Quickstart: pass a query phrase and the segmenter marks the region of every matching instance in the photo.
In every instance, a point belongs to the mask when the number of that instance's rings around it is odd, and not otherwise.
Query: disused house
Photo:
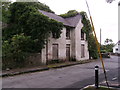
[[[47,44],[44,49],[42,49],[41,57],[42,61],[42,63],[46,63],[46,61],[58,59],[63,60],[69,61],[72,58],[74,58],[79,61],[80,60],[84,60],[89,59],[88,42],[87,44],[86,38],[86,34],[81,31],[81,29],[83,26],[83,24],[81,22],[82,16],[79,14],[78,14],[75,16],[67,18],[63,18],[55,14],[40,10],[39,10],[41,13],[47,16],[52,19],[56,20],[63,23],[64,25],[64,27],[61,34],[61,37],[58,39],[53,38],[53,36],[50,37]],[[67,27],[72,27],[70,28]]]

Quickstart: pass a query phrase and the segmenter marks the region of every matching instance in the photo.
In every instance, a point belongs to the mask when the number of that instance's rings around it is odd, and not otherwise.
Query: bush
[[[101,53],[107,53],[107,51],[105,50],[101,50]]]
[[[59,15],[60,16],[64,18],[67,18],[75,16],[80,12],[78,12],[75,10],[71,10],[67,12],[67,13]]]
[[[71,57],[70,60],[71,61],[76,61],[76,58],[75,57]]]
[[[2,55],[3,61],[3,69],[8,68],[10,68],[23,67],[25,64],[26,57],[29,56],[27,52],[28,50],[29,52],[29,47],[27,47],[26,43],[27,45],[30,41],[31,43],[30,37],[27,37],[22,34],[18,35],[14,35],[10,41],[12,42],[7,41],[9,40],[3,41],[2,49],[3,51]]]
[[[65,62],[63,61],[65,60],[56,59],[48,61],[48,64],[52,64],[61,63]]]

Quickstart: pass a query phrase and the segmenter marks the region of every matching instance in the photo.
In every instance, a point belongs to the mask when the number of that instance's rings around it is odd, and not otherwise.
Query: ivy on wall
[[[42,4],[38,2],[16,2],[12,3],[7,5],[9,5],[7,8],[7,9],[9,13],[9,17],[8,18],[6,14],[6,19],[5,19],[7,23],[7,27],[3,28],[2,32],[3,34],[3,39],[2,37],[3,43],[3,48],[2,48],[4,52],[3,53],[3,62],[7,62],[7,64],[3,65],[5,67],[10,65],[10,67],[14,67],[10,64],[8,63],[8,60],[10,63],[14,63],[15,62],[19,64],[16,64],[17,68],[20,64],[18,63],[24,64],[24,62],[29,53],[40,53],[41,51],[44,47],[47,41],[51,34],[51,33],[55,33],[56,37],[56,39],[60,37],[63,27],[63,23],[59,22],[55,20],[51,19],[48,17],[39,12],[38,9],[44,10],[47,11],[51,12],[53,11],[49,9],[48,6]],[[7,15],[7,12],[6,13]]]
[[[75,10],[71,10],[67,12],[67,13],[59,15],[62,16],[60,17],[67,18],[72,17],[78,15],[76,14],[80,14],[82,17],[82,24],[83,22],[82,33],[83,31],[86,35],[86,39],[88,42],[88,47],[90,59],[91,57],[95,59],[98,58],[98,54],[97,47],[96,45],[94,36],[92,32],[92,28],[89,20],[87,16],[86,12],[82,11],[83,12],[79,12]]]
[[[89,58],[90,57],[91,58],[92,56],[93,59],[97,59],[98,57],[98,53],[97,46],[95,42],[95,38],[92,32],[92,28],[89,20],[87,16],[86,12],[82,12],[84,11],[80,12],[80,13],[82,16],[82,21],[83,25],[82,30],[86,35],[86,39],[88,42]]]

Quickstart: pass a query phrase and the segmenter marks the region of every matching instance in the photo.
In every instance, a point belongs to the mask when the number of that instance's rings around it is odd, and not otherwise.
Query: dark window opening
[[[86,39],[84,37],[84,32],[81,31],[81,40],[82,40]]]
[[[52,36],[53,38],[57,38],[57,34],[53,32],[52,31]]]
[[[116,48],[116,51],[118,51],[118,48]]]
[[[70,29],[66,28],[66,39],[70,39]]]
[[[85,45],[83,44],[81,44],[81,58],[84,58],[85,56]]]

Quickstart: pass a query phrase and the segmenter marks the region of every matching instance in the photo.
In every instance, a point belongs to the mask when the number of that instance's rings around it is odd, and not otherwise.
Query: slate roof
[[[120,45],[120,39],[114,46],[118,45],[116,44]]]
[[[72,27],[76,27],[76,26],[78,23],[81,17],[81,15],[79,14],[75,16],[67,18],[64,18],[53,13],[47,12],[45,11],[39,10],[41,13],[47,16],[52,19],[56,20],[63,23],[64,25]]]
[[[118,45],[120,45],[120,39],[118,42]]]

